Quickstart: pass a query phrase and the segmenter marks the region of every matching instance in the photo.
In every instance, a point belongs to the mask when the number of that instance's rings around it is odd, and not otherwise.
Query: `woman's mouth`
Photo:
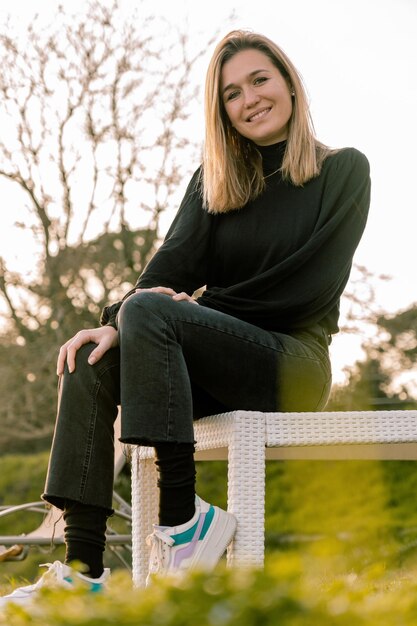
[[[247,118],[247,122],[253,122],[263,118],[264,117],[268,114],[271,109],[271,107],[267,107],[253,114],[249,117]]]

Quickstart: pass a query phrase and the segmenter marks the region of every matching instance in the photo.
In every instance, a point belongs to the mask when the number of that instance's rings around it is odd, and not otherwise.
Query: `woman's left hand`
[[[135,290],[136,293],[145,292],[155,292],[160,293],[171,296],[173,300],[178,301],[187,301],[198,305],[198,303],[195,299],[190,296],[185,292],[176,293],[173,289],[159,286],[160,287],[146,288],[143,289],[139,288]]]

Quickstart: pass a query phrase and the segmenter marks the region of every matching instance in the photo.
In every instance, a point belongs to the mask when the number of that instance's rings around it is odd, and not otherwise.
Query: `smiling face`
[[[259,145],[264,146],[273,144],[285,140],[288,136],[288,126],[292,111],[292,102],[289,85],[278,69],[264,53],[256,49],[251,48],[239,52],[223,64],[221,75],[221,91],[225,110],[232,125],[241,135]]]

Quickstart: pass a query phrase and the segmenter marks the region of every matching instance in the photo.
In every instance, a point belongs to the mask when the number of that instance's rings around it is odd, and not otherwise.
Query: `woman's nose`
[[[260,99],[260,97],[256,90],[250,87],[248,87],[248,88],[244,90],[244,103],[247,108],[251,107],[258,103]]]

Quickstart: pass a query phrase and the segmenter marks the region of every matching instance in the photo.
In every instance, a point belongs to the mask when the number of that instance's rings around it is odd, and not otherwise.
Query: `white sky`
[[[259,2],[252,0],[227,1],[209,0],[202,2],[195,0],[144,0],[145,11],[165,16],[172,23],[182,26],[187,22],[190,39],[195,38],[196,46],[218,31],[220,37],[233,28],[248,28],[261,32],[276,41],[288,54],[303,76],[309,95],[317,136],[324,142],[335,147],[354,146],[366,154],[371,164],[372,188],[371,209],[367,228],[354,260],[376,274],[386,274],[392,277],[390,281],[381,283],[377,292],[377,302],[386,311],[395,312],[417,302],[417,282],[415,278],[417,254],[416,236],[417,216],[414,186],[416,177],[417,113],[417,0],[266,0]],[[36,12],[47,15],[59,3],[54,0],[15,0],[0,3],[0,21],[6,13],[16,14],[25,22]],[[357,356],[358,339],[336,337],[332,348],[336,379],[341,379],[341,368]],[[9,222],[0,212],[0,255],[14,238]],[[203,112],[195,118],[195,134],[203,137]],[[61,4],[72,8],[81,7],[86,3],[80,0],[62,0]],[[201,87],[211,51],[201,61]],[[127,8],[141,3],[132,0],[123,0]],[[232,10],[236,16],[229,20]]]

